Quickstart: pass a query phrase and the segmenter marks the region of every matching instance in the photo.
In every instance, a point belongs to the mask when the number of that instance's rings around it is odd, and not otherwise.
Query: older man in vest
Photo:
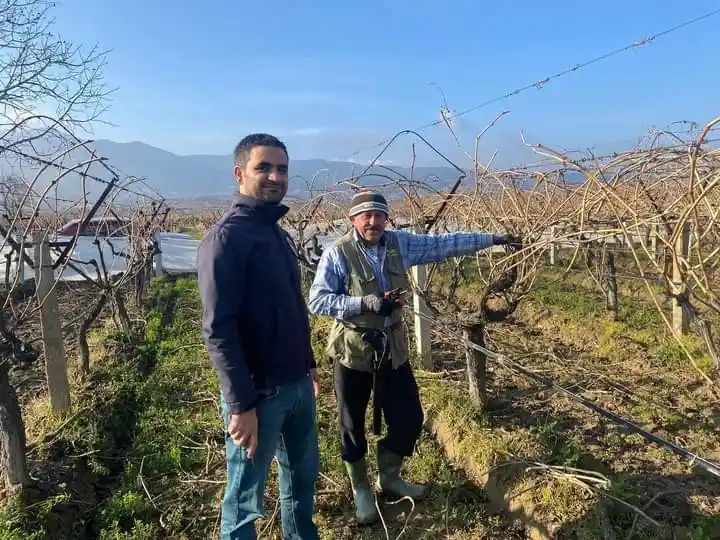
[[[425,496],[425,486],[409,483],[399,477],[403,461],[413,453],[425,420],[418,389],[408,358],[408,342],[397,292],[409,289],[407,270],[412,266],[438,262],[453,256],[469,255],[492,246],[507,243],[510,237],[483,233],[462,232],[436,235],[415,234],[402,230],[385,230],[391,212],[386,200],[379,192],[363,191],[354,195],[349,213],[354,228],[323,253],[309,295],[309,309],[313,314],[331,316],[335,320],[329,335],[326,352],[333,365],[334,387],[339,413],[339,428],[342,445],[342,456],[351,483],[358,524],[373,523],[378,517],[366,467],[365,417],[371,393],[376,414],[383,412],[388,432],[378,443],[377,454],[378,475],[374,486],[378,491],[420,500]],[[376,435],[380,426],[375,425]]]

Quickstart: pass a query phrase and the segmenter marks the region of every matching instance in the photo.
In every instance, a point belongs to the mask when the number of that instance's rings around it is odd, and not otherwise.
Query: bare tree
[[[103,82],[103,72],[106,62],[106,53],[96,46],[87,50],[64,39],[53,31],[52,10],[55,2],[48,0],[0,0],[0,121],[4,130],[3,145],[18,144],[44,137],[56,122],[74,128],[81,127],[90,128],[107,108],[109,93]]]
[[[37,358],[37,354],[31,346],[22,342],[9,327],[0,309],[0,470],[4,476],[4,483],[9,486],[20,485],[26,485],[29,481],[25,456],[25,432],[19,404],[15,390],[9,381],[9,371],[12,363],[24,363],[33,361]]]
[[[40,213],[40,203],[32,199],[41,200],[66,172],[59,172],[42,194],[38,195],[35,184],[41,173],[47,170],[42,158],[56,150],[58,143],[65,144],[77,128],[89,129],[106,107],[109,94],[102,81],[106,55],[96,47],[86,51],[62,38],[53,31],[52,9],[55,4],[49,0],[0,0],[0,167],[5,168],[13,157],[28,161],[40,168],[34,182],[6,176],[2,183],[3,215],[2,250],[8,245],[18,248],[10,233],[20,231],[20,244]],[[0,438],[0,473],[8,484],[25,484],[28,480],[25,456],[24,428],[16,393],[9,382],[8,373],[11,364],[26,361],[33,356],[30,347],[19,338],[11,321],[21,321],[11,309],[12,292],[18,283],[6,283],[0,315]],[[23,211],[27,205],[35,207],[29,216]],[[21,264],[24,248],[19,252]]]
[[[83,316],[77,330],[79,353],[79,366],[83,374],[89,370],[90,354],[87,338],[88,331],[93,323],[99,316],[108,302],[112,304],[113,314],[124,333],[129,336],[134,336],[136,328],[132,323],[127,308],[125,295],[129,285],[133,285],[136,299],[141,298],[146,289],[148,272],[157,248],[153,240],[154,233],[160,229],[168,213],[168,209],[155,201],[146,206],[138,208],[129,219],[129,225],[121,240],[125,247],[116,246],[117,240],[110,238],[94,238],[93,243],[97,249],[97,258],[84,262],[88,266],[94,267],[94,276],[84,272],[85,281],[91,283],[97,295]],[[123,258],[125,270],[121,273],[109,272],[106,258],[108,250],[112,256]]]

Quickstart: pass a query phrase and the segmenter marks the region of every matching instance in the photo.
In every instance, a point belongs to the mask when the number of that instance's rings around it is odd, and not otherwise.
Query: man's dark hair
[[[285,144],[276,137],[272,135],[264,133],[255,133],[245,136],[236,146],[234,152],[234,163],[243,167],[246,165],[250,152],[255,146],[265,146],[279,148],[283,150],[288,157],[288,152]]]

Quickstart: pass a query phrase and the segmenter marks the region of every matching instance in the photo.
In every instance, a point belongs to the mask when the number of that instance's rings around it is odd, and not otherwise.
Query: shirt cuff
[[[355,316],[361,314],[361,307],[362,297],[356,296],[358,297],[349,297],[347,300],[347,311],[349,316]]]

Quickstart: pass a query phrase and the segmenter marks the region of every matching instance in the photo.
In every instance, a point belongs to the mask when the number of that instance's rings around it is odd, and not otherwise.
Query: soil
[[[634,326],[628,322],[635,312],[625,311],[620,321],[609,321],[602,309],[602,298],[597,297],[597,307],[580,316],[575,312],[560,310],[537,299],[527,299],[507,321],[487,327],[487,348],[506,354],[527,369],[543,375],[600,406],[706,458],[720,461],[720,404],[701,377],[682,357],[673,356],[658,325]],[[544,388],[500,364],[488,360],[488,419],[491,430],[543,441],[560,461],[605,475],[612,484],[607,512],[608,526],[623,538],[630,531],[664,537],[623,502],[640,509],[650,518],[678,533],[688,530],[702,516],[720,516],[720,483],[673,453],[609,421],[552,389]],[[337,458],[336,413],[330,372],[322,369],[322,393],[318,407],[323,463],[317,498],[318,522],[324,538],[490,538],[505,539],[524,538],[527,532],[521,523],[514,523],[493,509],[486,490],[446,452],[431,431],[424,432],[417,455],[407,462],[406,477],[432,484],[432,496],[413,507],[408,501],[380,501],[385,523],[360,529],[354,524],[347,479]],[[58,484],[70,485],[71,501],[56,508],[54,529],[62,539],[71,537],[79,515],[96,504],[112,486],[100,486],[81,458],[54,444],[37,444],[41,426],[33,427],[29,404],[46,391],[42,357],[37,362],[14,369],[12,375],[29,427],[29,467],[37,485],[26,494],[29,503],[56,493]],[[433,357],[439,374],[417,373],[421,389],[425,377],[465,391],[465,351],[457,339],[457,320],[443,317],[433,328]],[[214,534],[224,466],[220,444],[213,443],[206,471],[190,489],[197,490],[201,506],[190,530]],[[61,317],[72,322],[89,306],[88,296],[94,293],[87,284],[62,284],[58,289]],[[277,537],[280,517],[272,512],[276,505],[276,486],[272,474],[267,491],[268,518],[258,524]],[[586,516],[581,516],[556,530],[557,538],[576,538]],[[65,334],[68,363],[72,366],[77,355],[73,327],[68,325]],[[39,328],[37,321],[22,326],[22,337],[38,346]],[[73,392],[92,392],[93,382],[72,378]],[[587,289],[566,301],[587,302]],[[557,523],[564,509],[557,505]],[[473,301],[472,291],[466,292],[469,304]]]
[[[548,378],[574,393],[664,439],[720,465],[720,405],[717,395],[684,357],[675,350],[672,340],[657,322],[643,326],[632,323],[637,311],[648,308],[628,299],[619,321],[611,321],[603,309],[603,298],[597,295],[597,309],[590,309],[584,316],[556,309],[532,298],[527,299],[507,321],[487,326],[487,347],[517,361],[524,368]],[[646,529],[659,538],[685,534],[696,520],[720,515],[720,479],[669,450],[605,418],[554,390],[546,388],[505,366],[488,360],[488,416],[494,430],[530,430],[540,434],[557,447],[560,455],[577,454],[576,467],[600,472],[612,480],[612,495],[641,509],[645,514],[668,528],[661,534],[659,529]],[[464,386],[464,349],[454,336],[447,337],[456,319],[445,318],[435,330],[441,350],[434,354],[438,368],[455,373],[445,379]],[[637,513],[615,502],[611,518],[616,531],[637,529]],[[595,294],[591,289],[570,287],[585,301]],[[471,291],[466,297],[466,306],[471,305],[474,297]],[[565,530],[558,538],[567,538],[571,531]]]

